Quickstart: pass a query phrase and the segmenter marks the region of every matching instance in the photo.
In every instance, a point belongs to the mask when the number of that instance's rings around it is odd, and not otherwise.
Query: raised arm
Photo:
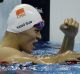
[[[65,52],[69,50],[73,51],[75,39],[76,34],[77,36],[79,25],[79,23],[72,18],[68,19],[70,18],[66,19],[65,19],[64,23],[60,26],[60,29],[64,34],[65,35],[63,41],[61,48],[59,52],[60,53],[61,53]]]

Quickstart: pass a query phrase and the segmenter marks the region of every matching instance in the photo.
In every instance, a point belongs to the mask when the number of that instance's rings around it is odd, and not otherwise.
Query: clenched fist
[[[65,19],[64,22],[60,27],[61,31],[67,36],[71,37],[75,37],[78,32],[79,24],[79,23],[72,18],[67,18],[69,19]]]

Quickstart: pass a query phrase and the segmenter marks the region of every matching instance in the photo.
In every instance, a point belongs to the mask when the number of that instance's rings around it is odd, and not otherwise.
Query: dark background
[[[45,26],[43,30],[41,31],[42,37],[43,38],[40,40],[44,41],[49,41],[49,33],[50,25],[49,27],[50,23],[50,0],[22,0],[22,3],[25,3],[30,4],[35,7],[37,7],[39,9],[43,8],[41,9],[43,9],[43,13],[41,13],[42,17],[45,22]]]
[[[0,2],[3,2],[3,0],[0,0]]]

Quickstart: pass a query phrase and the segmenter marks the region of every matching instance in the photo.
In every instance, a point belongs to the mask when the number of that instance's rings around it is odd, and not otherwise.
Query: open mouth
[[[36,44],[36,43],[35,41],[33,44],[34,48]]]
[[[33,43],[33,49],[35,49],[38,42],[39,41],[37,41]]]

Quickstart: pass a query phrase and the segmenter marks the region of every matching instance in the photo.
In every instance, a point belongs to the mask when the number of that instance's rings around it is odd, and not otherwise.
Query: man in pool
[[[71,18],[72,19],[68,19],[64,21],[63,25],[61,25],[61,29],[64,33],[65,35],[61,49],[61,50],[58,52],[63,54],[59,54],[55,56],[38,57],[36,57],[30,54],[31,53],[33,48],[34,48],[34,43],[38,41],[38,40],[42,38],[41,37],[40,31],[44,26],[44,22],[41,16],[37,10],[32,6],[27,4],[19,4],[21,5],[17,5],[11,12],[9,16],[7,24],[8,24],[8,26],[3,39],[1,43],[0,50],[0,61],[3,62],[5,61],[9,63],[13,63],[18,62],[18,63],[27,62],[42,63],[47,64],[55,63],[59,63],[63,62],[67,60],[76,60],[76,58],[80,57],[80,54],[75,52],[69,51],[66,50],[73,50],[74,43],[74,39],[78,31],[78,27],[79,25],[76,21]]]

